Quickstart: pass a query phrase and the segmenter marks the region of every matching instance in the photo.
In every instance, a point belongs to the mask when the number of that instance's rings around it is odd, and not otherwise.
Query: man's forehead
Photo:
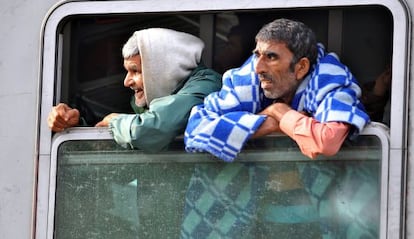
[[[124,65],[125,67],[135,65],[140,66],[141,64],[141,59],[140,55],[136,55],[126,58],[124,58]]]
[[[286,45],[286,43],[278,41],[257,41],[255,50],[260,52],[277,51],[284,50],[288,49]]]

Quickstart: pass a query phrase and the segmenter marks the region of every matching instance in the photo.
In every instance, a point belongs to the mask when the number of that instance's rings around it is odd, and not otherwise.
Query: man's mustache
[[[262,81],[262,80],[273,81],[273,77],[271,75],[264,73],[260,73],[259,75],[258,73],[259,80]]]
[[[131,90],[136,91],[143,91],[143,88],[139,87],[134,87],[133,86],[129,87]]]

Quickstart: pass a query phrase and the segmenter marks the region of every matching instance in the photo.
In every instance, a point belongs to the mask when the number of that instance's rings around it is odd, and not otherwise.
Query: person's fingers
[[[80,114],[78,110],[76,109],[69,109],[71,110],[67,111],[65,118],[68,125],[69,126],[74,126],[78,124],[79,122],[79,118]]]
[[[64,130],[66,128],[62,128],[56,127],[55,126],[50,129],[54,132],[60,132]]]
[[[94,126],[97,127],[106,127],[107,125],[105,121],[101,121],[99,122]]]
[[[67,123],[63,118],[56,110],[57,109],[52,109],[51,113],[49,115],[47,120],[49,128],[51,128],[53,131],[61,129],[66,127]]]
[[[111,120],[119,115],[117,114],[119,113],[112,113],[108,115],[103,118],[102,121],[99,122],[94,126],[99,127],[108,127]]]
[[[48,125],[50,129],[54,132],[58,132],[62,131],[65,127],[63,126],[65,125],[55,120],[55,118],[49,116],[48,119]]]

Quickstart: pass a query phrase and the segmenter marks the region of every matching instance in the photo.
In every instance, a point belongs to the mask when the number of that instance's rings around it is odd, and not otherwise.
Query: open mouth
[[[267,89],[271,88],[273,84],[271,83],[274,83],[270,80],[261,80],[261,86],[263,89]]]
[[[143,97],[144,93],[144,91],[142,90],[135,90],[135,94],[136,98],[140,98]]]

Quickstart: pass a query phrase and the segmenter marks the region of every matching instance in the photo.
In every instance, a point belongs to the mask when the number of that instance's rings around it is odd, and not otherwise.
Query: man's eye
[[[131,72],[135,74],[140,73],[140,70],[139,70],[135,68],[131,69]]]
[[[266,56],[269,60],[276,60],[277,59],[277,55],[273,53],[267,53]]]

